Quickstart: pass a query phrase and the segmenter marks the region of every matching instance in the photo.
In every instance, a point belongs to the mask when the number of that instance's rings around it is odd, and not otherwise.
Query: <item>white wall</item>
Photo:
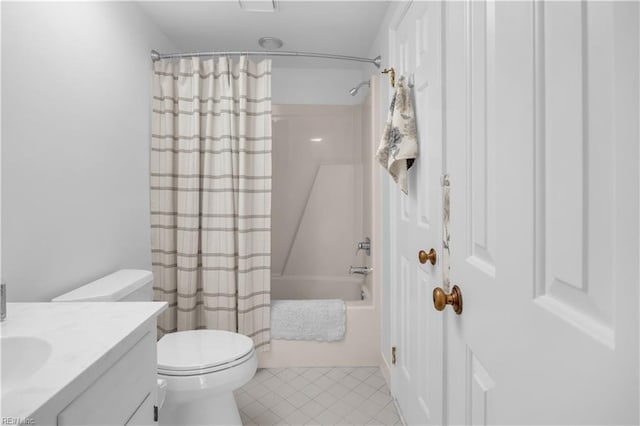
[[[286,105],[290,104],[325,105],[356,105],[361,103],[368,89],[364,86],[356,96],[351,96],[348,91],[363,81],[361,69],[307,68],[292,68],[278,67],[274,65],[272,73],[272,103]],[[371,65],[367,65],[372,71],[376,68]]]
[[[122,2],[12,3],[2,2],[2,9],[2,203],[2,273],[7,282],[9,301],[45,301],[61,293],[120,268],[150,268],[150,249],[148,171],[150,130],[150,49],[174,50],[164,35],[157,31],[135,4]]]

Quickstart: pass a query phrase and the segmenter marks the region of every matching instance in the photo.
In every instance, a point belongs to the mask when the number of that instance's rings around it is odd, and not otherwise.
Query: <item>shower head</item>
[[[355,87],[351,88],[349,92],[351,96],[355,96],[358,92],[361,87],[365,85],[369,86],[370,88],[370,81],[365,81],[363,82],[362,82]]]

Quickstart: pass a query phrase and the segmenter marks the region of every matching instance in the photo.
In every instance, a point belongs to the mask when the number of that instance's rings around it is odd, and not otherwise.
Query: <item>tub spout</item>
[[[354,275],[352,274],[357,274],[367,276],[370,272],[374,271],[372,270],[374,269],[366,266],[359,266],[353,267],[355,266],[350,266],[349,270],[349,274]]]

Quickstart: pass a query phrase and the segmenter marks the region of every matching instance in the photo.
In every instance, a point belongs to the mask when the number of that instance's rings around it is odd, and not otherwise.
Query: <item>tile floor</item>
[[[355,368],[307,368],[259,369],[252,381],[235,392],[235,396],[244,426],[259,425],[391,425],[402,424],[391,398],[388,388],[380,370],[374,367],[359,367]]]

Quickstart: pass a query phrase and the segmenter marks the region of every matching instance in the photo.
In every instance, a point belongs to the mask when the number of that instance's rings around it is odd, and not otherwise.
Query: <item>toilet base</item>
[[[185,426],[206,425],[229,425],[238,426],[242,425],[236,402],[233,395],[233,391],[248,383],[255,374],[257,367],[257,357],[253,349],[241,362],[230,367],[211,372],[180,376],[161,374],[157,376],[166,382],[166,395],[164,403],[159,410],[159,425]]]
[[[235,399],[232,392],[226,392],[200,399],[190,402],[172,403],[170,398],[167,399],[159,411],[158,424],[170,426],[188,426],[203,425],[220,426],[224,425],[235,426],[241,426],[242,423]]]

